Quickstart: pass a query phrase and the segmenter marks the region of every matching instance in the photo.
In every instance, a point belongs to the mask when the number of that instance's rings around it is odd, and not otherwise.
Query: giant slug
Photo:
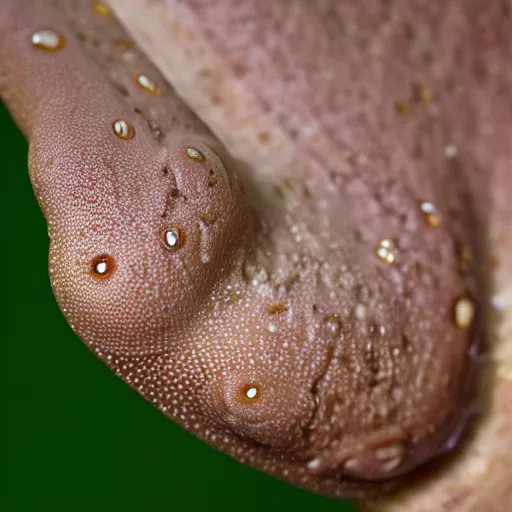
[[[402,51],[413,29],[404,22],[404,33],[375,30],[376,10],[365,12],[349,2],[291,2],[287,11],[280,2],[205,2],[190,0],[216,48],[225,54],[236,80],[251,83],[259,102],[298,151],[277,164],[271,146],[254,160],[233,158],[218,138],[181,98],[120,25],[106,3],[84,1],[4,2],[0,9],[0,94],[30,143],[29,168],[34,191],[48,224],[50,281],[57,301],[72,330],[111,370],[177,424],[237,460],[312,491],[338,497],[368,497],[394,489],[428,461],[455,448],[473,411],[471,395],[475,363],[483,342],[482,319],[486,181],[480,162],[464,145],[464,133],[448,113],[464,93],[449,81],[450,65],[422,52],[405,58]],[[404,7],[403,16],[425,16],[433,27],[441,2],[417,2],[419,10]],[[392,48],[398,55],[383,66],[379,56]],[[453,22],[473,20],[470,8]],[[421,72],[410,63],[421,56]],[[263,131],[259,142],[267,142],[272,135]],[[363,38],[372,32],[381,34],[377,40]],[[354,35],[360,23],[361,40]]]

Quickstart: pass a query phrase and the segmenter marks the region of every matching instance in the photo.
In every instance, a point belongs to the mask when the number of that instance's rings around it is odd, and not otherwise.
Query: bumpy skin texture
[[[277,38],[285,55],[298,55],[299,62],[281,58],[278,47],[270,60],[248,62],[264,83],[279,86],[279,81],[266,80],[265,71],[286,76],[286,63],[307,69],[308,80],[289,81],[287,95],[261,87],[261,102],[283,95],[282,123],[313,158],[314,166],[302,170],[298,161],[278,175],[235,165],[213,134],[188,108],[129,39],[109,10],[91,8],[90,2],[1,3],[0,92],[30,141],[30,174],[50,229],[50,280],[61,309],[78,336],[125,381],[181,426],[241,461],[316,492],[341,497],[364,497],[395,488],[421,463],[454,447],[468,418],[468,392],[472,367],[470,354],[481,340],[479,300],[485,295],[478,272],[483,250],[477,243],[485,226],[486,189],[475,199],[470,184],[478,163],[463,153],[447,160],[442,148],[457,135],[449,121],[440,121],[426,90],[401,81],[400,64],[383,73],[377,89],[371,80],[351,91],[341,77],[364,72],[364,61],[352,68],[353,58],[334,57],[331,49],[343,43],[332,2],[293,2],[290,33],[274,22],[286,19],[278,2],[266,3],[251,15]],[[30,36],[41,29],[53,29],[63,36],[66,44],[54,53],[33,47]],[[209,2],[187,2],[202,16],[215,44],[223,45]],[[455,304],[463,297],[476,308],[476,318],[456,325]],[[121,119],[135,128],[131,140],[117,138],[111,125]],[[170,251],[161,234],[177,228],[181,231],[179,246]],[[135,79],[141,72],[158,86],[158,95],[143,89]],[[100,277],[93,270],[103,256],[112,272]],[[421,212],[425,201],[435,205],[434,217]],[[192,146],[204,156],[196,161],[185,153]],[[411,107],[417,110],[413,127],[406,112]],[[292,51],[301,39],[309,51]],[[240,13],[256,8],[243,1]],[[247,12],[238,21],[243,30]],[[346,48],[357,56],[360,48]]]

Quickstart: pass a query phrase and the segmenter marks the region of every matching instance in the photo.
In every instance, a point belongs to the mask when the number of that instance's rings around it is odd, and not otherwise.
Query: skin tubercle
[[[257,157],[234,163],[217,139],[175,93],[124,32],[107,6],[95,2],[57,2],[29,10],[7,5],[2,13],[2,38],[11,40],[0,48],[1,94],[30,141],[30,170],[34,189],[50,226],[50,277],[58,303],[75,332],[116,374],[181,426],[241,461],[308,489],[333,496],[363,497],[391,489],[432,454],[447,451],[467,419],[466,406],[471,363],[467,352],[480,340],[479,284],[475,270],[480,253],[473,236],[473,213],[465,201],[470,195],[454,176],[461,164],[445,158],[442,150],[449,123],[430,123],[431,110],[419,100],[422,117],[410,134],[403,126],[375,146],[394,146],[393,158],[384,152],[353,160],[333,143],[333,129],[323,125],[317,134],[323,159],[305,142],[296,146],[305,166],[293,177],[277,169],[267,153],[267,167]],[[372,118],[358,125],[355,113],[352,135],[346,121],[343,134],[371,147],[365,135],[384,128]],[[417,142],[430,157],[415,163],[407,152]],[[287,112],[295,111],[305,127],[309,113],[292,104]],[[294,134],[289,119],[281,120],[290,141]],[[466,155],[460,156],[465,168],[476,164]],[[346,162],[339,170],[332,165],[337,160]],[[397,143],[405,133],[407,144]]]

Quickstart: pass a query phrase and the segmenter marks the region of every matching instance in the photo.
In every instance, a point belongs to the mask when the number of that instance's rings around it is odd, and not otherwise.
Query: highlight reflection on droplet
[[[205,158],[203,154],[197,149],[193,147],[190,147],[186,148],[185,152],[190,159],[201,162],[205,160]]]
[[[473,301],[467,297],[460,297],[455,304],[455,321],[458,328],[462,329],[466,329],[470,327],[474,318],[475,308]]]
[[[166,248],[170,250],[175,251],[179,249],[183,245],[184,239],[184,232],[179,228],[175,227],[165,230],[162,234],[162,239]]]
[[[112,124],[114,132],[118,138],[126,140],[132,139],[135,135],[135,131],[132,125],[127,122],[123,120],[117,120]]]
[[[151,79],[145,75],[141,74],[138,74],[136,79],[139,86],[141,87],[152,94],[156,95],[160,95],[161,91]]]
[[[380,241],[380,242],[378,247],[376,251],[377,256],[389,264],[393,264],[395,262],[396,258],[395,254],[393,253],[394,245],[393,241],[389,239],[384,239]]]
[[[109,255],[104,254],[96,257],[92,260],[91,264],[91,268],[93,276],[100,279],[105,279],[111,276],[114,272],[116,267],[114,259]]]
[[[31,38],[31,42],[34,47],[42,50],[51,51],[57,51],[61,49],[65,46],[65,40],[64,36],[53,30],[49,29],[45,29],[36,32],[32,34]]]

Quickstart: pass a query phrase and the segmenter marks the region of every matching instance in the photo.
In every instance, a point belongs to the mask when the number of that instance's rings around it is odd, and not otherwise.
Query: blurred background
[[[202,443],[173,424],[116,377],[88,351],[68,326],[58,308],[51,292],[47,267],[48,239],[46,225],[32,191],[27,168],[27,143],[10,118],[4,106],[0,104],[0,142],[3,159],[3,199],[7,216],[7,240],[3,240],[4,254],[2,324],[7,335],[6,385],[1,388],[2,402],[7,412],[7,430],[5,468],[7,478],[3,479],[0,503],[2,510],[13,511],[141,511],[163,510],[282,511],[348,512],[356,510],[350,503],[324,498],[293,487],[240,464]]]

